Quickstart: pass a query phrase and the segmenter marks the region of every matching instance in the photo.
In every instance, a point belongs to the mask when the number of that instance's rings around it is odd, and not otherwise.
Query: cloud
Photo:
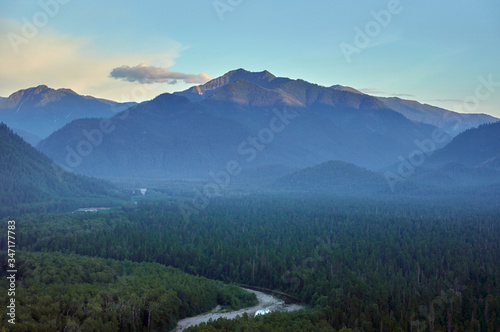
[[[130,82],[138,82],[142,84],[163,83],[176,84],[178,80],[181,80],[188,84],[201,84],[205,83],[211,79],[209,75],[203,72],[198,75],[175,72],[159,67],[149,66],[143,63],[133,67],[124,65],[113,69],[110,74],[110,77]]]
[[[412,94],[401,93],[397,94],[399,93],[395,93],[394,95],[393,93],[393,96],[398,97],[416,97],[416,96]]]
[[[377,94],[384,94],[386,93],[377,89],[371,88],[366,88],[358,90],[366,94],[372,95]]]
[[[371,95],[385,96],[404,97],[408,97],[415,98],[416,96],[412,94],[400,93],[392,93],[390,94],[375,88],[365,88],[358,90],[366,94]]]
[[[464,101],[461,99],[434,99],[430,100],[431,102],[434,101],[446,103],[450,102],[455,103],[461,103]]]
[[[122,49],[120,44],[111,42],[103,46],[102,42],[83,36],[74,36],[58,32],[47,25],[31,38],[27,38],[27,42],[19,45],[19,49],[16,54],[8,38],[0,38],[0,59],[2,59],[2,69],[0,73],[0,96],[5,97],[18,90],[43,84],[53,88],[70,88],[80,94],[121,101],[141,101],[151,99],[164,92],[173,92],[172,85],[167,84],[133,85],[126,81],[109,78],[110,68],[115,68],[117,63],[138,63],[145,62],[164,67],[168,67],[175,64],[174,60],[185,47],[175,41],[167,39],[157,43],[163,47],[152,50],[146,50],[135,53],[127,52]],[[0,17],[0,36],[6,36],[10,33],[22,34],[22,22]],[[188,80],[176,82],[181,89],[190,87],[184,83]]]

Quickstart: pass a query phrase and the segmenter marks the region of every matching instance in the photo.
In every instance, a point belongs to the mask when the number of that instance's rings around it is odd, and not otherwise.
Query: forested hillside
[[[0,217],[10,214],[17,214],[25,212],[66,211],[82,206],[94,205],[103,206],[122,202],[125,196],[119,192],[115,186],[107,182],[66,172],[43,154],[25,142],[4,124],[0,123]]]
[[[36,253],[23,251],[17,253],[18,267],[15,299],[17,320],[15,326],[0,321],[0,325],[6,327],[8,331],[167,331],[175,327],[179,319],[208,311],[219,305],[234,309],[256,304],[255,294],[243,291],[238,287],[199,277],[192,276],[173,268],[154,263],[132,263],[132,262],[57,253]],[[2,268],[0,285],[1,289],[9,289],[6,276],[7,254],[1,251],[0,260]],[[5,309],[8,299],[4,291],[0,298],[0,302]]]
[[[476,128],[467,130],[456,137],[447,145],[443,148],[435,152],[429,159],[426,165],[430,167],[442,166],[451,163],[458,163],[470,167],[486,168],[500,170],[500,122],[494,122],[496,123],[484,124]]]

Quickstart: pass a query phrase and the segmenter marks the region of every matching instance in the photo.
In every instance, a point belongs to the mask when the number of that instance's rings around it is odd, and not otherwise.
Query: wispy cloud
[[[386,96],[400,97],[407,98],[415,98],[416,96],[412,94],[402,93],[388,93],[378,89],[374,88],[365,88],[358,90],[364,93],[369,95]]]
[[[399,97],[409,97],[413,98],[416,96],[412,94],[400,93],[396,93],[391,95],[394,95],[392,96]]]
[[[450,103],[461,103],[464,101],[461,99],[433,99],[429,101],[432,101],[430,102],[434,101],[446,103],[452,102]]]
[[[209,75],[203,72],[197,75],[175,72],[159,67],[150,66],[143,63],[133,67],[125,65],[115,68],[110,72],[110,77],[130,82],[137,82],[142,84],[163,83],[176,84],[178,80],[181,80],[188,84],[201,84],[205,83],[211,79]]]
[[[358,90],[366,94],[373,95],[378,95],[385,94],[385,92],[379,90],[374,88],[363,88]]]

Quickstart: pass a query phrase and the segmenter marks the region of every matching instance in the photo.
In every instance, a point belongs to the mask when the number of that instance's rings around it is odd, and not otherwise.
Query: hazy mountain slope
[[[236,103],[247,106],[255,106],[259,107],[280,105],[297,106],[302,106],[302,104],[293,97],[281,91],[271,90],[245,80],[237,80],[219,88],[218,90],[208,97],[208,100],[215,101],[220,101]]]
[[[394,97],[389,98],[381,97],[376,97],[390,108],[400,113],[411,120],[432,125],[442,129],[452,136],[455,136],[461,132],[470,128],[474,128],[482,124],[494,122],[499,120],[486,114],[463,114],[426,104],[422,104],[416,101],[410,100],[406,100]]]
[[[185,91],[176,93],[185,96],[194,102],[209,98],[222,88],[238,80],[243,80],[279,93],[284,104],[297,106],[297,102],[303,106],[310,106],[318,103],[332,105],[341,104],[356,108],[360,108],[356,103],[360,98],[353,97],[353,94],[363,95],[373,104],[375,98],[382,102],[385,106],[380,107],[392,109],[413,121],[431,125],[442,129],[450,135],[454,136],[467,129],[476,127],[484,123],[494,122],[499,120],[491,116],[483,114],[463,114],[426,104],[422,104],[416,101],[397,98],[375,97],[367,95],[351,87],[340,85],[334,85],[328,88],[300,80],[293,80],[286,78],[279,78],[266,71],[254,73],[241,69],[228,72],[228,73],[203,85],[193,87]],[[346,94],[337,93],[342,92]]]
[[[413,123],[401,115],[386,107],[382,102],[371,96],[347,91],[340,91],[299,80],[292,80],[285,78],[273,78],[266,86],[266,91],[276,91],[282,98],[262,100],[262,94],[258,94],[254,99],[245,99],[243,104],[231,98],[218,98],[218,91],[203,102],[205,106],[210,107],[212,113],[222,117],[228,117],[245,125],[254,124],[254,131],[262,128],[271,117],[265,117],[262,112],[247,107],[251,102],[269,106],[298,105],[292,109],[301,115],[291,123],[290,128],[279,134],[281,140],[295,144],[297,153],[301,153],[307,162],[297,166],[309,166],[329,160],[345,160],[370,168],[385,164],[385,160],[396,159],[396,151],[406,154],[414,149],[414,138],[429,136],[432,129],[430,126]],[[228,89],[239,83],[227,84],[223,89]],[[246,72],[240,70],[240,77]],[[260,117],[262,121],[255,121]]]
[[[234,137],[246,137],[247,133],[244,128],[229,120],[216,118],[201,107],[182,97],[164,93],[151,101],[136,106],[110,119],[110,129],[107,134],[101,131],[101,140],[94,140],[90,154],[78,149],[78,143],[91,141],[82,133],[86,130],[95,133],[99,130],[102,120],[98,119],[77,120],[56,132],[40,143],[39,148],[59,163],[77,172],[101,177],[114,178],[174,178],[182,174],[185,178],[207,176],[210,170],[217,170],[225,167],[227,161],[234,159],[237,143]]]
[[[485,186],[495,183],[500,183],[500,168],[495,169],[479,167],[468,167],[458,163],[448,163],[448,164],[435,168],[421,168],[416,170],[415,174],[411,177],[411,181],[418,183],[423,183],[428,185],[454,187],[460,186],[464,187]]]
[[[430,137],[433,127],[426,125],[413,123],[400,114],[389,109],[377,99],[367,95],[334,90],[298,80],[277,79],[273,80],[279,88],[264,91],[276,91],[281,98],[263,98],[267,94],[257,94],[241,101],[229,98],[218,98],[220,93],[225,90],[238,90],[239,81],[229,84],[201,103],[209,109],[211,113],[223,118],[229,118],[257,132],[268,126],[273,114],[272,108],[286,107],[296,115],[285,129],[275,135],[276,139],[270,144],[274,147],[281,145],[279,153],[294,147],[293,153],[275,162],[295,167],[304,167],[314,165],[329,160],[343,160],[366,167],[375,168],[397,160],[398,154],[406,154],[414,150],[414,139]],[[257,103],[262,107],[252,107],[248,106]],[[300,159],[297,163],[293,161],[298,155]],[[291,107],[292,102],[301,106]]]
[[[500,121],[492,124],[485,124],[473,129],[468,130],[455,137],[449,144],[442,149],[438,150],[430,157],[425,165],[429,167],[437,167],[452,163],[458,163],[468,167],[482,167],[496,169],[500,170],[499,164],[500,154]]]
[[[352,164],[338,161],[329,161],[318,165],[300,170],[292,174],[283,177],[272,183],[272,190],[301,191],[308,191],[330,193],[354,194],[377,193],[390,192],[386,182],[381,176],[365,169]]]
[[[32,146],[36,146],[42,139],[38,136],[27,131],[16,128],[11,128],[16,134],[23,138],[23,140],[32,145]]]
[[[238,176],[231,179],[232,183],[239,185],[245,186],[245,188],[253,188],[260,189],[279,179],[283,177],[295,173],[301,169],[282,165],[267,165],[265,166],[244,168]]]
[[[25,142],[2,122],[0,126],[0,199],[1,213],[7,209],[22,205],[49,202],[55,203],[61,200],[68,202],[87,202],[109,204],[112,197],[116,198],[119,196],[113,186],[100,180],[83,177],[65,172],[44,155]]]
[[[390,171],[392,173],[388,180],[396,191],[400,193],[418,193],[428,195],[433,193],[457,195],[466,194],[472,196],[476,195],[493,197],[500,194],[500,148],[498,143],[500,138],[500,122],[482,125],[477,128],[470,129],[458,135],[445,147],[436,151],[426,159],[422,166],[409,169],[411,165],[407,162],[406,166],[402,163],[395,164]]]
[[[97,117],[110,117],[127,108],[135,103],[117,103],[112,101],[86,96],[82,96],[69,89],[61,89],[55,90],[41,84],[40,86],[23,90],[17,91],[7,98],[0,102],[0,120],[12,127],[20,130],[20,135],[24,131],[42,138],[46,137],[53,132],[75,119]]]
[[[413,122],[387,107],[377,99],[367,95],[323,87],[300,80],[276,78],[268,72],[252,73],[238,69],[197,88],[204,92],[202,100],[195,102],[178,94],[163,94],[151,101],[137,106],[111,119],[113,129],[108,133],[102,133],[95,139],[86,136],[100,128],[100,119],[75,120],[40,143],[39,148],[59,163],[87,175],[118,178],[206,178],[210,173],[225,169],[227,163],[235,159],[242,168],[252,168],[274,165],[296,168],[301,168],[319,164],[328,160],[342,160],[370,168],[378,168],[396,162],[399,155],[405,155],[415,149],[414,140],[430,137],[434,127]],[[91,152],[82,151],[75,156],[79,144]],[[90,144],[93,139],[99,144]],[[190,88],[185,95],[192,93]]]

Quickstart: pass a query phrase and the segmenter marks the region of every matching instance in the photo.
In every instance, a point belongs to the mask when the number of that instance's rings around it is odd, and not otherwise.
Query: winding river
[[[207,322],[211,319],[216,320],[221,317],[231,319],[233,319],[246,313],[252,317],[257,311],[261,310],[261,312],[267,309],[273,310],[290,311],[296,311],[304,308],[304,306],[296,304],[285,305],[283,301],[277,299],[270,295],[257,291],[246,289],[246,290],[255,294],[258,300],[259,304],[253,307],[227,312],[218,312],[220,309],[220,305],[212,311],[212,312],[186,318],[179,321],[177,327],[170,332],[175,332],[184,331],[187,327],[195,326],[203,322]]]

